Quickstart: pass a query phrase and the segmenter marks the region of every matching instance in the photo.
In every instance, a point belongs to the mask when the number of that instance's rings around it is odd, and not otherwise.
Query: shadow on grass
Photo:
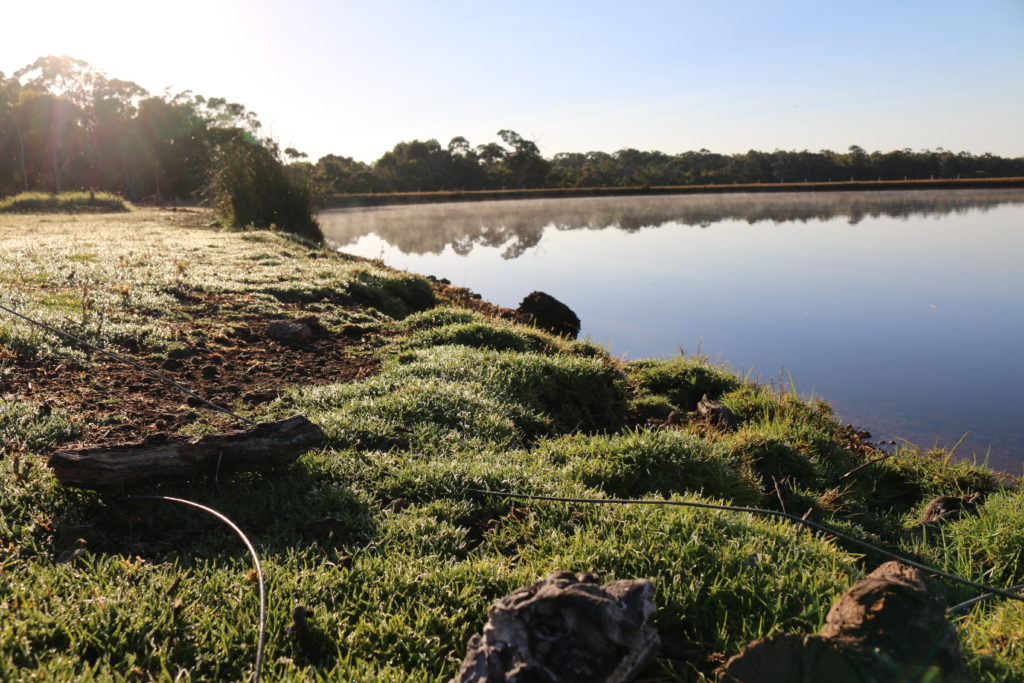
[[[280,554],[299,547],[318,546],[325,550],[363,545],[373,540],[377,530],[374,515],[379,506],[352,493],[344,484],[314,476],[302,462],[287,469],[268,473],[235,475],[218,481],[197,481],[163,484],[129,491],[85,492],[67,500],[54,521],[57,530],[52,547],[57,559],[71,559],[80,548],[96,553],[138,556],[154,563],[177,560],[185,563],[230,555],[244,559],[247,551],[229,526],[200,510],[169,501],[132,499],[128,496],[165,496],[186,499],[214,509],[233,521],[249,538],[261,556]]]

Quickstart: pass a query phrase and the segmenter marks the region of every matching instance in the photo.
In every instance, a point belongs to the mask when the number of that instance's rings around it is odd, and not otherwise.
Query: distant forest
[[[154,95],[133,82],[113,79],[81,60],[52,56],[39,59],[8,77],[0,71],[0,197],[24,191],[109,190],[135,201],[201,200],[219,159],[233,145],[245,144],[261,148],[285,165],[289,175],[323,194],[557,188],[660,186],[709,184],[1013,177],[1024,177],[1024,159],[944,150],[869,152],[855,145],[844,151],[752,151],[724,156],[705,149],[677,154],[626,149],[615,152],[560,153],[545,159],[536,143],[510,130],[497,131],[498,140],[475,145],[460,135],[443,146],[436,140],[401,142],[370,164],[332,153],[313,162],[295,148],[280,149],[272,140],[260,136],[260,121],[242,105],[190,92]]]

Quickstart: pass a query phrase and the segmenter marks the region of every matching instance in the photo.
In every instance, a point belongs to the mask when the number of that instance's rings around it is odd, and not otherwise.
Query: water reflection
[[[1003,202],[1023,202],[1021,190],[969,190],[961,191],[792,193],[776,194],[728,194],[528,200],[475,202],[470,204],[435,204],[332,210],[321,213],[319,218],[327,238],[342,248],[371,233],[407,254],[441,254],[448,246],[458,255],[468,255],[477,246],[500,248],[503,259],[514,259],[539,244],[546,228],[561,230],[604,230],[610,228],[628,232],[674,223],[688,226],[707,227],[720,221],[767,222],[771,223],[841,220],[856,225],[866,218],[891,217],[901,219],[988,210]]]

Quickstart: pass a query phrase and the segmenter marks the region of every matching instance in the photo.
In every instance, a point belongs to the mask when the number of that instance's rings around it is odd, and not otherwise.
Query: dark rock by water
[[[525,297],[516,311],[524,315],[538,327],[551,333],[575,339],[579,334],[581,323],[577,315],[566,305],[550,295],[539,291],[534,291]]]
[[[453,683],[477,683],[546,681],[552,683],[623,682],[632,680],[657,653],[660,643],[657,631],[645,622],[654,611],[653,586],[650,580],[619,580],[600,585],[594,575],[562,572],[508,595],[491,606],[483,633],[470,638],[465,659]]]

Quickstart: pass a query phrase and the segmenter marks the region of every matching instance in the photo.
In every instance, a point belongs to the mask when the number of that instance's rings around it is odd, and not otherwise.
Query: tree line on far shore
[[[536,144],[507,129],[497,133],[505,145],[492,142],[473,147],[464,137],[453,138],[445,148],[436,140],[402,142],[371,164],[331,154],[320,158],[316,163],[298,162],[328,192],[341,194],[552,188],[641,187],[725,184],[1017,177],[1024,176],[1024,158],[1004,158],[989,154],[956,153],[944,149],[915,151],[909,149],[869,153],[855,144],[845,152],[823,151],[754,151],[733,155],[718,154],[705,149],[672,155],[663,152],[626,149],[615,152],[559,153],[548,159],[541,156]]]
[[[9,77],[0,72],[0,197],[26,191],[58,192],[69,189],[91,189],[115,192],[134,201],[184,201],[217,197],[209,193],[218,180],[249,183],[248,200],[258,203],[267,197],[265,183],[285,183],[293,188],[278,198],[294,203],[306,195],[464,190],[695,185],[710,184],[1007,177],[1024,177],[1024,159],[944,150],[869,152],[855,145],[844,151],[753,151],[725,156],[705,149],[677,154],[626,149],[615,152],[560,153],[545,159],[536,143],[511,130],[498,130],[497,140],[475,145],[460,135],[444,145],[433,139],[401,142],[370,164],[332,153],[313,162],[296,149],[283,149],[261,134],[259,118],[240,104],[192,93],[154,95],[132,82],[112,78],[85,62],[68,57],[44,56]],[[253,208],[221,194],[219,201],[237,214],[247,214]]]

